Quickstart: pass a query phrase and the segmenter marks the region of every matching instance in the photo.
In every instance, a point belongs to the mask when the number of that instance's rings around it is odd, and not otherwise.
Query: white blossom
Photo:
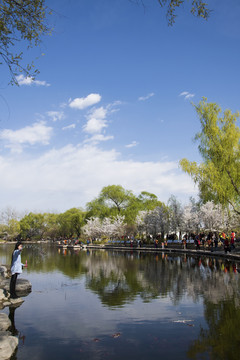
[[[83,227],[83,231],[85,235],[91,238],[100,238],[104,236],[108,238],[116,237],[120,237],[124,235],[126,226],[124,223],[125,216],[118,215],[114,218],[110,218],[106,217],[102,221],[97,217],[93,217],[87,220],[87,224]]]

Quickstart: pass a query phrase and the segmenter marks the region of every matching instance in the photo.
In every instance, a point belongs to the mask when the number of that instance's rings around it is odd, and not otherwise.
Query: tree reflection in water
[[[85,263],[87,270],[87,287],[97,293],[103,304],[112,307],[118,307],[134,300],[138,294],[145,301],[150,301],[158,297],[170,297],[174,305],[177,305],[186,294],[196,302],[203,297],[205,319],[209,327],[208,331],[201,328],[198,340],[191,344],[187,356],[191,359],[205,358],[210,359],[232,360],[239,359],[240,333],[239,279],[237,265],[224,260],[220,260],[213,258],[184,256],[184,257],[154,254],[155,256],[139,253],[135,255],[127,253],[123,254],[113,253],[94,253],[95,262],[89,260]]]
[[[216,303],[206,300],[204,304],[205,310],[205,318],[209,327],[208,330],[201,329],[199,337],[190,347],[187,354],[190,359],[198,359],[200,354],[208,354],[208,359],[214,360],[218,359],[221,360],[239,360],[240,338],[240,331],[239,327],[240,321],[240,312],[239,301],[235,299],[239,299],[239,292],[229,299],[221,300]]]
[[[171,256],[163,254],[157,254],[153,255],[144,253],[133,254],[112,252],[99,253],[95,252],[85,262],[87,287],[97,293],[104,304],[110,306],[121,306],[126,302],[133,301],[138,294],[145,301],[150,301],[158,297],[164,297],[169,296],[174,304],[178,304],[183,297],[187,295],[197,302],[202,296],[206,300],[216,302],[222,298],[226,299],[230,296],[234,295],[239,283],[239,277],[235,275],[237,272],[236,265],[227,263],[222,260],[213,259],[204,257],[176,256]]]

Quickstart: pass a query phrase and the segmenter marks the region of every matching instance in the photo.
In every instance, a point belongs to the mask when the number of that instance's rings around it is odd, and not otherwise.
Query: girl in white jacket
[[[19,241],[18,241],[15,246],[15,248],[12,254],[11,271],[12,274],[10,282],[10,296],[11,298],[16,299],[17,297],[15,287],[16,289],[16,283],[17,277],[21,272],[22,274],[22,268],[24,265],[21,261],[21,252],[23,247],[21,242]]]

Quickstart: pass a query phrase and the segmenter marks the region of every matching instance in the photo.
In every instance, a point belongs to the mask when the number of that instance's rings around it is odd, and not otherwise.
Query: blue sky
[[[172,193],[184,204],[192,195],[197,196],[197,191],[190,178],[179,169],[178,163],[181,158],[200,161],[197,146],[192,139],[200,127],[192,102],[198,103],[204,95],[209,101],[216,102],[224,109],[229,108],[233,111],[239,110],[240,84],[239,79],[240,1],[209,0],[209,7],[213,10],[208,21],[199,20],[190,15],[188,4],[179,13],[174,27],[168,27],[164,11],[155,0],[145,0],[145,8],[127,0],[46,0],[47,5],[55,11],[48,21],[54,28],[51,36],[44,38],[40,47],[24,54],[26,63],[36,57],[35,64],[40,72],[35,81],[19,76],[19,87],[8,85],[9,77],[6,66],[0,66],[0,183],[1,209],[10,206],[17,210],[61,212],[72,207],[82,207],[98,195],[103,186],[119,184],[137,194],[145,190],[156,194],[161,201],[167,201]]]

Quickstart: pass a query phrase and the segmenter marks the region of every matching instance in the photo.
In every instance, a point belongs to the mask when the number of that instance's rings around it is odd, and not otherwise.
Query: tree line
[[[13,239],[19,236],[25,240],[39,240],[45,238],[55,239],[62,238],[72,238],[87,235],[87,230],[83,228],[96,217],[101,224],[105,224],[105,228],[108,228],[118,221],[120,225],[123,222],[119,220],[124,218],[124,226],[128,227],[127,233],[133,232],[136,218],[138,212],[145,209],[152,210],[157,206],[163,206],[163,203],[159,201],[156,195],[143,191],[139,196],[135,196],[132,191],[124,189],[121,185],[109,185],[102,189],[98,197],[86,204],[86,209],[77,208],[73,208],[59,214],[53,213],[35,213],[31,212],[22,216],[12,209],[8,208],[2,211],[0,218],[0,238]]]
[[[173,194],[169,199],[166,204],[160,201],[156,195],[145,191],[141,192],[138,196],[134,195],[132,191],[124,189],[121,185],[110,185],[103,188],[98,197],[86,204],[86,209],[76,208],[72,208],[60,214],[54,213],[35,213],[31,212],[21,217],[16,212],[9,208],[2,211],[0,221],[0,238],[7,240],[14,240],[18,237],[24,240],[41,240],[46,239],[55,241],[61,239],[80,239],[85,242],[88,239],[105,240],[132,237],[143,239],[153,239],[156,237],[180,238],[185,234],[189,235],[207,231],[224,231],[229,232],[233,229],[238,231],[239,216],[232,210],[224,208],[221,204],[214,204],[213,200],[205,203],[198,202],[194,199],[190,199],[188,205],[183,205]]]

